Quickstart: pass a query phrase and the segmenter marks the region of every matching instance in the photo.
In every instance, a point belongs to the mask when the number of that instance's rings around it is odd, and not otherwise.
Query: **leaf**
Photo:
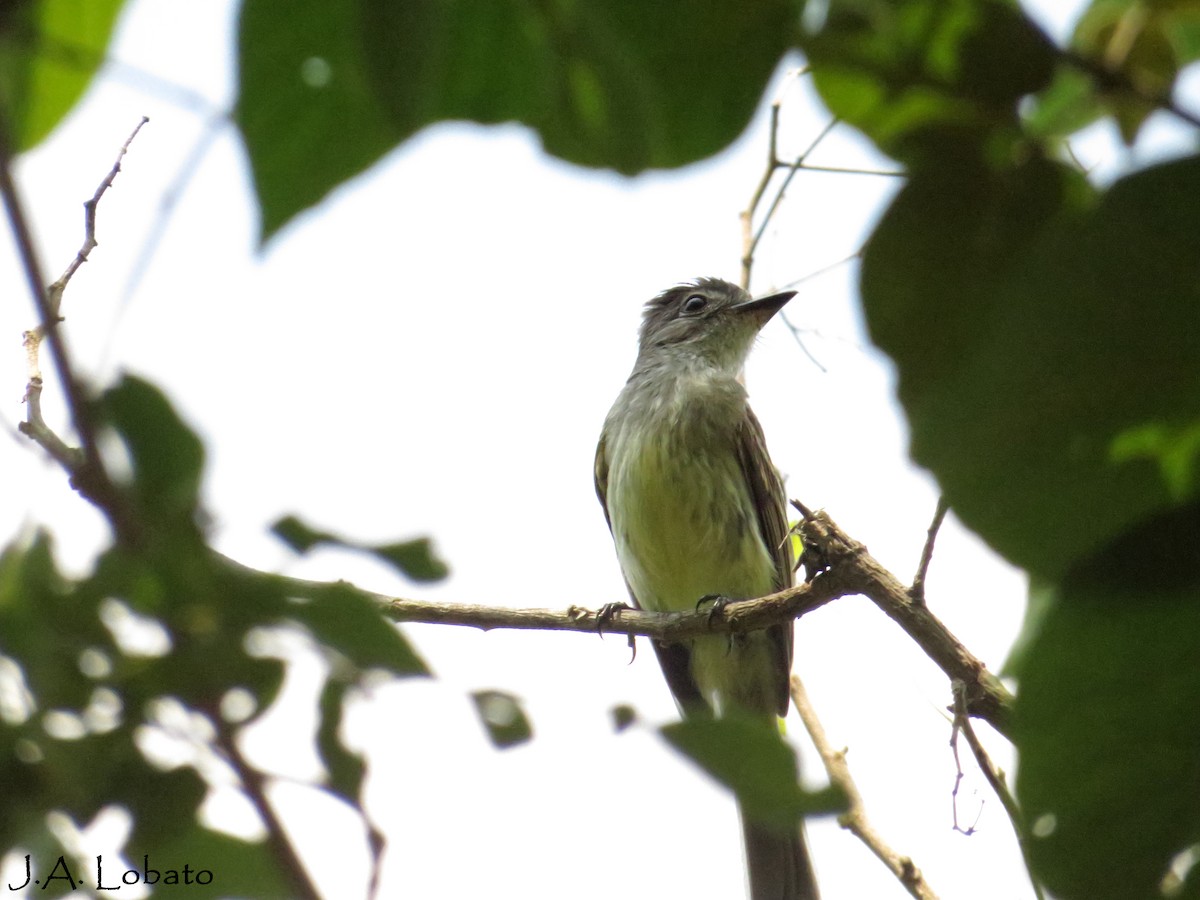
[[[866,249],[860,278],[871,337],[897,362],[900,396],[911,426],[913,458],[934,473],[958,516],[1005,557],[1053,584],[1080,557],[1089,555],[1134,524],[1198,495],[1197,442],[1190,438],[1200,421],[1200,231],[1191,198],[1200,195],[1200,158],[1191,158],[1143,170],[1117,182],[1096,204],[1079,175],[1037,159],[1008,171],[967,170],[913,178],[887,212]]]
[[[339,733],[342,720],[344,699],[348,684],[331,677],[326,682],[321,694],[319,706],[319,726],[317,734],[317,748],[327,773],[329,789],[357,809],[361,808],[361,791],[365,770],[365,765],[360,755],[351,751],[342,743]]]
[[[1169,97],[1182,63],[1176,49],[1181,39],[1186,52],[1186,29],[1180,31],[1173,4],[1144,3],[1140,0],[1095,0],[1078,20],[1071,46],[1080,54],[1113,75],[1114,88],[1101,92],[1101,98],[1112,114],[1127,145],[1133,145],[1143,122],[1160,107],[1156,98]]]
[[[611,709],[610,713],[612,717],[614,729],[618,733],[627,729],[637,722],[639,717],[635,709],[631,706],[627,704],[619,704]]]
[[[1029,112],[1024,119],[1024,126],[1027,133],[1040,137],[1064,138],[1091,124],[1105,113],[1095,86],[1090,76],[1073,67],[1064,65],[1059,67],[1051,84],[1038,94]]]
[[[15,151],[23,151],[41,142],[66,115],[85,91],[105,58],[115,21],[123,5],[122,0],[14,0],[0,9],[0,116],[5,122]]]
[[[246,140],[263,215],[263,239],[400,142],[437,121],[464,119],[488,124],[515,120],[536,129],[549,153],[572,162],[634,174],[648,168],[677,167],[709,156],[731,143],[749,123],[769,77],[792,42],[799,10],[791,0],[634,3],[630,0],[539,5],[510,0],[412,0],[403,4],[365,0],[307,0],[284,7],[275,0],[246,0],[240,18],[238,123]]]
[[[195,825],[188,832],[169,842],[155,843],[152,851],[139,856],[135,845],[129,848],[128,855],[134,866],[149,867],[158,872],[164,884],[161,889],[164,895],[179,894],[204,900],[235,896],[285,900],[296,895],[296,891],[282,871],[277,857],[266,841],[251,842]],[[192,870],[192,883],[184,885],[184,865]],[[166,883],[172,870],[176,873],[178,888]]]
[[[429,582],[441,580],[449,574],[449,570],[445,563],[436,556],[433,550],[431,541],[427,538],[420,538],[414,540],[365,548],[377,556],[387,561],[414,581]]]
[[[340,544],[340,540],[326,532],[315,530],[294,516],[290,515],[277,520],[271,527],[271,531],[288,545],[293,551],[303,554],[322,543],[330,542]]]
[[[481,690],[471,694],[481,721],[494,745],[499,749],[506,749],[528,741],[532,738],[532,727],[517,696],[496,690]]]
[[[294,516],[289,515],[276,522],[271,530],[294,550],[304,553],[321,544],[327,544],[374,555],[414,581],[427,582],[441,580],[449,574],[448,566],[434,553],[431,541],[425,538],[376,545],[351,541],[338,535],[311,527]]]
[[[1016,5],[994,0],[831,0],[821,25],[803,35],[801,44],[813,67],[815,85],[833,114],[864,132],[883,152],[912,166],[926,162],[940,168],[949,149],[957,154],[969,147],[974,156],[999,137],[1001,146],[989,152],[998,153],[1018,139],[1017,101],[1049,84],[1057,54],[1051,42]]]
[[[350,585],[340,583],[331,585],[311,600],[291,604],[286,611],[286,616],[306,626],[316,640],[337,652],[359,669],[379,668],[400,676],[429,674],[429,670],[399,630],[384,619],[375,601]]]
[[[748,718],[729,717],[720,719],[694,718],[665,726],[660,730],[667,742],[693,761],[716,780],[733,791],[748,819],[781,827],[791,827],[803,816],[829,813],[844,809],[844,798],[825,792],[815,794],[803,790],[798,783],[798,766],[794,750],[783,740],[774,726]]]
[[[204,449],[199,439],[180,418],[167,399],[155,386],[135,376],[126,375],[104,395],[101,405],[105,418],[116,430],[128,449],[134,469],[132,489],[154,516],[170,519],[190,518],[196,509],[201,473],[204,461]]]
[[[1038,629],[1013,666],[1020,684],[1013,729],[1020,755],[1016,791],[1036,836],[1031,845],[1035,870],[1057,897],[1099,900],[1159,896],[1159,885],[1174,858],[1200,840],[1200,719],[1200,669],[1196,665],[1196,636],[1200,631],[1200,571],[1195,548],[1200,545],[1200,505],[1193,505],[1145,521],[1075,567],[1041,611]]]

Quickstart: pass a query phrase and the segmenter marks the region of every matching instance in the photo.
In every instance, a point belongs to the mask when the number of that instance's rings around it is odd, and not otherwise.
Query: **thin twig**
[[[927,537],[922,550],[917,570],[908,594],[915,603],[925,604],[925,582],[929,566],[931,562],[935,541],[948,509],[948,505],[943,495],[939,496],[934,516],[927,531]]]
[[[895,178],[904,178],[908,176],[908,172],[901,170],[887,170],[852,167],[846,167],[819,165],[805,163],[798,167],[806,171],[836,174],[868,175]]]
[[[808,147],[791,163],[786,163],[778,158],[777,143],[780,108],[780,101],[772,103],[768,142],[769,149],[767,164],[747,206],[740,215],[743,239],[741,285],[748,290],[756,250],[792,179],[798,170],[804,167],[804,162],[824,139],[838,122],[836,118],[832,119],[810,143]],[[788,174],[776,193],[768,210],[756,230],[753,225],[754,217],[775,172],[781,168],[788,168]]]
[[[783,199],[790,184],[796,173],[802,169],[806,160],[817,148],[831,132],[840,120],[834,117],[826,124],[818,134],[793,162],[788,167],[789,171],[776,193],[754,236],[750,251],[752,257],[768,226]]]
[[[871,824],[866,814],[864,803],[846,761],[846,752],[834,750],[811,704],[800,679],[793,674],[790,685],[792,701],[822,759],[831,783],[843,792],[848,802],[848,809],[838,817],[839,825],[854,834],[895,875],[911,896],[920,900],[936,900],[937,896],[926,882],[920,870],[910,857],[900,855],[886,843]]]
[[[781,164],[777,154],[777,141],[781,101],[777,99],[771,104],[768,140],[768,154],[767,163],[746,209],[740,213],[743,240],[742,267],[740,286],[745,290],[749,290],[751,272],[753,265],[754,239],[753,232],[753,216],[766,190],[775,171]]]
[[[1011,729],[1012,694],[924,605],[913,602],[906,586],[872,557],[864,545],[848,536],[822,511],[813,512],[794,499],[793,504],[805,516],[800,526],[805,548],[824,562],[826,568],[812,584],[818,587],[826,578],[837,583],[833,587],[839,596],[856,592],[868,598],[903,629],[914,641],[950,678],[963,681],[966,686],[968,714],[983,719],[1007,737]]]
[[[235,736],[229,727],[217,717],[217,747],[226,761],[236,773],[248,798],[266,827],[267,834],[266,841],[289,885],[290,895],[307,900],[320,900],[321,896],[287,836],[283,823],[276,813],[266,794],[267,778],[246,760],[237,745]]]
[[[62,295],[68,283],[80,266],[87,261],[91,251],[99,245],[96,236],[96,215],[99,202],[110,187],[121,170],[121,163],[132,142],[144,125],[150,120],[144,115],[120,148],[113,166],[97,187],[92,197],[84,203],[85,220],[84,239],[82,246],[61,276],[47,288],[48,304],[54,320],[58,322]]]
[[[149,225],[119,296],[113,318],[109,325],[107,338],[100,354],[98,369],[103,372],[108,363],[119,328],[146,273],[163,237],[167,232],[180,200],[198,171],[213,142],[231,122],[228,112],[216,112],[211,116],[194,142],[159,200],[156,213]]]
[[[1152,93],[1144,90],[1130,80],[1125,73],[1109,68],[1102,62],[1091,59],[1069,49],[1059,49],[1059,55],[1063,60],[1093,78],[1101,88],[1130,94],[1140,100],[1168,112],[1196,128],[1200,128],[1200,117],[1176,104],[1169,94],[1161,92]]]
[[[1008,789],[1004,772],[996,767],[977,736],[967,711],[967,687],[960,681],[954,680],[952,684],[954,699],[954,723],[951,741],[957,764],[957,734],[963,734],[984,777],[1002,804],[1014,830],[1025,864],[1037,900],[1044,900],[1043,891],[1033,873],[1026,830],[1023,825],[1023,819],[1015,799]],[[959,767],[959,779],[961,779],[961,767]]]
[[[58,323],[58,302],[51,300],[42,275],[43,269],[33,244],[32,233],[22,200],[12,176],[12,155],[7,122],[0,122],[0,191],[14,236],[29,290],[38,314],[40,332],[34,344],[39,344],[42,337],[49,341],[52,359],[65,397],[71,421],[80,439],[82,464],[72,471],[72,485],[105,512],[118,537],[126,541],[134,540],[136,530],[121,498],[103,465],[99,452],[96,430],[81,382],[77,378]],[[35,353],[37,348],[27,346],[27,353]],[[26,393],[38,394],[37,389]]]

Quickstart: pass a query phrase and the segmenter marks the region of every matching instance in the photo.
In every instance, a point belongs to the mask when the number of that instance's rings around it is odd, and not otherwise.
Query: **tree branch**
[[[838,596],[862,593],[902,628],[949,677],[963,682],[967,714],[986,720],[1007,738],[1010,733],[1013,697],[996,676],[976,657],[922,604],[914,602],[905,586],[870,555],[865,546],[845,534],[824,511],[812,512],[794,499],[793,503],[805,517],[800,527],[806,551],[811,547],[820,555],[826,567],[812,584],[819,585],[825,579],[835,583],[829,587]]]
[[[11,169],[11,156],[7,122],[0,122],[0,189],[39,321],[38,325],[24,334],[29,376],[26,392],[27,418],[18,428],[40,445],[70,473],[72,485],[105,513],[118,537],[125,541],[132,540],[137,531],[120,494],[110,479],[99,454],[95,424],[81,383],[75,374],[59,325],[62,294],[71,278],[97,244],[95,237],[96,206],[120,170],[120,163],[131,142],[147,119],[143,118],[119,150],[117,161],[85,205],[85,237],[80,250],[59,279],[46,288],[39,259],[33,244],[32,233]],[[80,439],[79,450],[68,447],[46,424],[41,413],[40,401],[43,384],[39,362],[40,345],[43,339],[48,340],[57,375],[62,385],[72,423]]]
[[[922,550],[917,570],[908,594],[915,603],[925,604],[925,581],[932,556],[935,541],[948,509],[944,496],[940,496],[937,502],[935,513],[932,521],[927,531],[927,538]]]
[[[875,830],[867,817],[864,803],[846,761],[846,750],[834,750],[811,704],[800,679],[793,675],[790,682],[791,695],[793,703],[823,761],[831,783],[842,791],[848,799],[848,809],[837,817],[839,824],[860,839],[879,860],[883,862],[911,895],[918,900],[937,900],[937,896],[925,881],[921,872],[910,857],[902,856],[889,846]]]
[[[292,896],[306,900],[321,900],[321,896],[299,856],[289,840],[282,821],[277,815],[266,794],[267,778],[245,759],[237,745],[236,738],[229,726],[216,714],[210,713],[216,726],[217,734],[217,747],[226,761],[236,773],[249,800],[262,820],[267,833],[267,843],[289,885]]]
[[[965,684],[956,680],[952,684],[954,699],[954,720],[951,742],[958,773],[958,780],[963,776],[958,754],[957,738],[960,733],[964,735],[975,759],[985,779],[1001,802],[1014,830],[1025,864],[1037,900],[1044,900],[1044,895],[1040,885],[1034,875],[1029,852],[1028,837],[1018,805],[1007,787],[1005,774],[995,766],[976,734],[967,711]]]

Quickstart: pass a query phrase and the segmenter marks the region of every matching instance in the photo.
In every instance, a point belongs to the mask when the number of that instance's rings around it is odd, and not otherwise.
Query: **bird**
[[[762,428],[749,403],[741,372],[759,331],[796,293],[789,291],[754,299],[743,288],[718,278],[706,277],[680,283],[658,293],[644,305],[635,366],[605,420],[595,455],[595,485],[630,595],[636,608],[660,612],[696,610],[702,600],[752,599],[793,585],[794,565],[783,482],[768,453]],[[707,635],[679,642],[652,640],[664,677],[684,717],[749,716],[775,727],[788,710],[794,624],[790,621],[753,632]],[[817,900],[819,892],[801,828],[756,821],[740,810],[751,900]]]

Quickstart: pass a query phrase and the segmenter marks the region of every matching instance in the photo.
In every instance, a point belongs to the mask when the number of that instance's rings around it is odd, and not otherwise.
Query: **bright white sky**
[[[151,116],[100,209],[99,246],[65,295],[66,335],[83,371],[104,382],[126,369],[157,382],[207,442],[206,497],[218,549],[249,564],[315,578],[347,578],[382,592],[506,606],[594,607],[623,597],[622,583],[592,484],[592,456],[601,421],[632,365],[641,303],[666,285],[701,274],[738,278],[739,215],[760,175],[766,142],[765,114],[723,155],[685,170],[630,180],[574,168],[542,156],[536,137],[517,127],[440,126],[425,132],[291,226],[259,255],[246,157],[231,126],[223,126],[180,191],[178,177],[211,116],[234,99],[235,4],[136,0],[121,21],[113,65],[65,124],[17,169],[50,278],[63,269],[81,243],[81,209],[141,114]],[[631,666],[622,638],[425,626],[406,629],[439,680],[381,687],[355,707],[348,732],[371,752],[370,809],[390,838],[382,897],[739,897],[743,878],[737,819],[730,799],[643,727],[614,735],[608,711],[632,703],[649,725],[673,720],[676,712],[648,647]],[[946,677],[868,601],[848,597],[798,622],[796,664],[835,744],[844,745],[875,826],[900,851],[911,855],[940,896],[1012,900],[1032,896],[1003,810],[971,765],[960,792],[960,820],[979,829],[971,838],[953,832]],[[751,395],[791,494],[829,513],[903,579],[911,578],[937,497],[931,479],[909,465],[888,364],[866,344],[856,306],[852,263],[804,283],[788,311],[818,369],[779,321],[768,326],[747,370]],[[753,290],[778,288],[856,252],[899,181],[883,177],[799,174],[761,249]],[[931,607],[990,668],[1000,669],[1024,612],[1025,580],[950,520],[942,532],[927,585]],[[105,537],[102,523],[34,447],[18,436],[0,443],[0,535],[43,523],[55,533],[63,562],[79,572]],[[431,534],[454,572],[441,586],[418,590],[371,562],[331,551],[298,561],[266,531],[285,512],[367,541]],[[346,811],[289,784],[275,794],[317,879],[331,898],[364,896],[366,845]],[[827,820],[808,827],[819,876],[828,898],[900,898],[908,895],[856,840]],[[254,758],[290,779],[312,779],[318,766],[308,738],[315,665],[298,665],[285,714],[269,717],[247,744]],[[5,230],[0,265],[9,300],[0,309],[4,431],[14,434],[26,375],[19,336],[34,320]],[[523,696],[537,738],[503,754],[490,748],[465,695],[488,686]],[[797,154],[828,120],[806,84],[779,71],[769,95],[784,89],[783,155]],[[836,130],[812,162],[887,167],[846,130]],[[1103,129],[1075,147],[1086,162],[1107,167],[1124,163]],[[814,786],[825,776],[797,721],[788,720]],[[211,808],[231,828],[246,819],[225,792]],[[1043,19],[1061,36],[1076,2],[1050,8]],[[51,423],[62,423],[62,404],[51,380],[44,405]],[[1004,740],[991,740],[999,764],[1013,770]],[[188,104],[163,84],[182,85],[203,102]],[[137,262],[150,240],[158,241],[144,270]],[[217,873],[220,860],[187,860]]]

